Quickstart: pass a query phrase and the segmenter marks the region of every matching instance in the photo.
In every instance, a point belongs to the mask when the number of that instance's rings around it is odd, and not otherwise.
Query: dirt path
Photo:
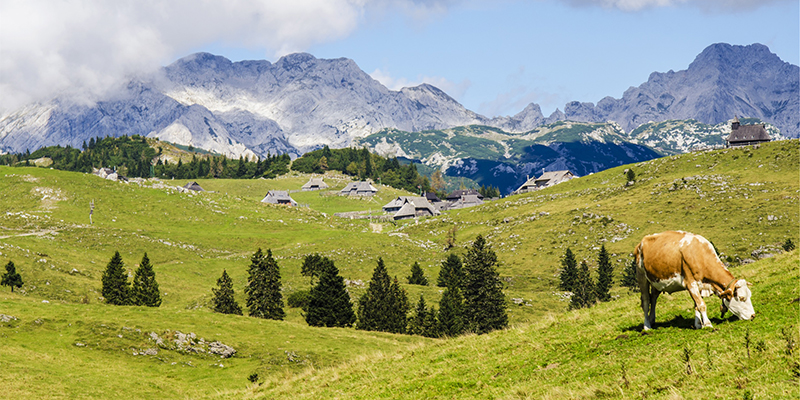
[[[59,231],[56,229],[47,229],[45,230],[40,231],[18,234],[12,235],[0,236],[0,240],[9,238],[14,237],[35,236],[41,236],[53,233]]]

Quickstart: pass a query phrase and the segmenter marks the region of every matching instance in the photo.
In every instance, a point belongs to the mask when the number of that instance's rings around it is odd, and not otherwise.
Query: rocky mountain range
[[[785,136],[800,137],[800,91],[798,87],[798,67],[784,62],[762,45],[738,46],[715,44],[705,49],[685,71],[652,74],[648,82],[625,92],[622,99],[605,98],[596,104],[574,102],[546,118],[537,104],[531,104],[515,116],[489,118],[470,111],[436,87],[426,84],[394,91],[373,79],[349,59],[319,59],[305,53],[286,55],[273,64],[265,60],[233,62],[223,57],[199,53],[185,57],[151,75],[138,77],[102,99],[95,101],[74,101],[65,97],[30,105],[0,116],[0,152],[22,152],[50,145],[69,145],[76,147],[93,137],[141,135],[208,150],[234,157],[286,153],[295,156],[322,146],[347,147],[359,139],[389,129],[416,132],[473,125],[496,127],[510,133],[528,132],[542,125],[564,120],[591,122],[615,121],[627,132],[649,122],[692,118],[703,123],[717,124],[735,116],[757,117],[778,127]]]

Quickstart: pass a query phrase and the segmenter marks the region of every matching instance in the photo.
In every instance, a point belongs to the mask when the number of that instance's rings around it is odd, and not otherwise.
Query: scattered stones
[[[229,346],[217,341],[213,341],[208,346],[208,351],[209,353],[218,355],[222,358],[228,358],[232,356],[236,353],[236,350],[230,346]]]
[[[80,342],[76,342],[74,345],[77,347],[84,347],[87,345],[85,344]]]
[[[0,322],[4,322],[5,323],[17,320],[19,319],[13,316],[2,314],[0,314]]]

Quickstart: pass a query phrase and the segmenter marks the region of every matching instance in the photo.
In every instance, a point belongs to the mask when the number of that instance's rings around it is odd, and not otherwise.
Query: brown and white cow
[[[657,299],[661,292],[672,292],[688,290],[695,304],[695,328],[713,327],[706,313],[706,307],[703,297],[714,293],[722,299],[721,311],[722,317],[729,310],[740,319],[747,320],[754,319],[755,313],[751,300],[751,292],[748,287],[749,283],[742,279],[737,280],[719,259],[712,244],[702,236],[680,231],[669,231],[645,236],[635,249],[637,279],[641,292],[641,306],[644,313],[644,330],[650,330],[655,323],[655,310]]]

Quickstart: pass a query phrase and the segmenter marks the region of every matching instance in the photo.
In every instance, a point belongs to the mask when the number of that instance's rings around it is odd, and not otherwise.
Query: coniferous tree
[[[0,285],[5,286],[11,286],[11,292],[13,293],[15,287],[20,288],[23,284],[21,277],[21,275],[17,273],[14,263],[10,261],[5,265],[6,273],[2,277],[2,282],[1,280]]]
[[[268,249],[265,261],[266,283],[266,297],[264,300],[264,306],[265,314],[264,318],[278,320],[283,320],[285,316],[284,307],[281,290],[281,278],[279,265],[273,257],[270,249]]]
[[[225,270],[223,270],[223,274],[217,281],[217,288],[212,288],[213,298],[212,297],[213,311],[220,313],[242,315],[242,310],[238,303],[235,300],[234,295],[234,291],[231,279]]]
[[[496,270],[497,263],[497,256],[488,246],[483,237],[479,235],[465,256],[463,267],[464,275],[462,286],[464,299],[464,311],[465,321],[468,329],[476,333],[480,334],[507,327],[508,323],[508,318],[505,306],[505,297],[502,291],[502,283]]]
[[[636,276],[636,261],[634,257],[629,264],[627,264],[625,270],[624,268],[621,284],[623,287],[627,287],[628,289],[635,292],[639,290],[638,282]]]
[[[414,335],[418,335],[423,336],[426,331],[426,323],[428,320],[428,309],[426,303],[422,294],[420,294],[419,300],[412,316],[409,320],[408,333]]]
[[[247,296],[247,304],[250,316],[269,319],[282,320],[285,315],[283,308],[283,302],[281,292],[281,279],[278,265],[272,256],[271,250],[268,249],[266,257],[259,248],[251,258],[251,264],[248,269],[248,285],[245,289]]]
[[[598,279],[596,289],[597,300],[604,302],[611,301],[610,290],[613,283],[613,272],[614,268],[610,260],[609,255],[604,245],[602,245],[598,257]]]
[[[439,303],[440,308],[437,315],[438,332],[442,335],[452,337],[457,336],[463,333],[465,329],[463,312],[464,302],[461,290],[458,286],[447,286],[444,291],[441,299]]]
[[[359,299],[357,313],[358,321],[355,328],[362,330],[391,332],[396,333],[404,333],[407,323],[408,301],[404,290],[399,285],[396,278],[394,280],[390,279],[382,258],[379,258],[366,292]]]
[[[575,291],[575,282],[577,278],[577,262],[570,248],[567,248],[564,258],[562,260],[562,269],[559,276],[560,278],[560,283],[559,288],[564,291],[573,292]]]
[[[265,318],[265,313],[261,306],[266,295],[266,283],[265,260],[262,250],[259,248],[251,257],[251,263],[248,268],[248,283],[245,288],[246,300],[246,305],[248,309],[248,315],[261,318]]]
[[[576,277],[573,293],[570,304],[570,309],[586,308],[591,307],[595,301],[595,290],[587,263],[582,261]]]
[[[326,258],[317,254],[309,254],[304,257],[303,263],[301,267],[301,275],[306,276],[310,278],[310,282],[313,286],[313,281],[315,277],[319,277],[320,273],[324,266],[323,263],[323,259],[327,259]]]
[[[387,332],[396,333],[405,333],[408,322],[408,313],[410,306],[405,290],[400,285],[396,276],[391,280],[389,301],[388,305],[390,310],[394,310],[395,311],[388,314]]]
[[[418,262],[414,262],[411,268],[411,275],[407,279],[409,284],[415,285],[428,286],[428,280],[420,266]]]
[[[437,281],[437,286],[442,287],[459,287],[463,278],[463,271],[461,259],[455,254],[449,254],[446,260],[442,264]]]
[[[340,327],[351,327],[356,318],[351,300],[344,283],[344,279],[340,275],[332,260],[325,257],[320,257],[319,282],[310,291],[307,305],[304,309],[306,322],[311,326]]]
[[[133,305],[141,305],[151,307],[159,307],[162,301],[159,290],[159,286],[155,278],[155,273],[149,260],[146,253],[145,253],[138,268],[135,272],[132,289],[131,301]]]
[[[130,294],[130,287],[126,270],[124,264],[118,251],[116,251],[107,266],[102,277],[102,295],[105,299],[106,303],[116,305],[127,305],[131,303]]]

